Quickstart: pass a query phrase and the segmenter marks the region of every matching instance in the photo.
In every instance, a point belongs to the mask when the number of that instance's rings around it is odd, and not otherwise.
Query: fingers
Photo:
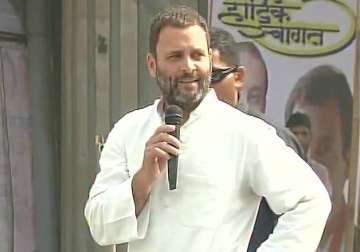
[[[161,159],[168,160],[173,156],[179,155],[180,141],[175,137],[169,134],[175,130],[175,126],[171,125],[163,125],[158,127],[155,132],[150,138],[147,142],[145,148],[145,159],[148,161],[153,160],[157,158]]]
[[[164,124],[164,125],[159,126],[156,130],[153,135],[155,135],[162,132],[168,132],[166,133],[173,132],[175,130],[175,126],[173,125],[168,125]]]
[[[175,130],[175,126],[171,125],[163,125],[158,127],[154,133],[147,142],[145,148],[144,157],[142,166],[141,171],[144,172],[151,182],[151,183],[157,179],[166,166],[166,162],[173,156],[179,155],[180,141],[175,137],[169,134]]]
[[[169,153],[162,149],[153,145],[149,145],[151,146],[146,147],[145,152],[145,157],[148,158],[149,158],[155,161],[155,159],[158,160],[158,159],[162,160],[162,159],[166,161],[171,158],[171,155]]]
[[[151,145],[149,146],[152,147],[160,154],[162,158],[167,158],[167,159],[171,157],[171,156],[175,156],[179,155],[179,147],[181,146],[177,147],[173,146],[173,145],[166,142],[158,142]],[[162,152],[164,152],[168,154],[168,157],[163,155],[162,156]]]
[[[177,155],[177,151],[180,147],[180,143],[179,139],[169,134],[175,130],[175,126],[171,125],[163,125],[159,127],[158,127],[154,134],[153,135],[148,141],[146,145],[146,147],[152,146],[161,148],[162,149],[168,152],[173,155]]]

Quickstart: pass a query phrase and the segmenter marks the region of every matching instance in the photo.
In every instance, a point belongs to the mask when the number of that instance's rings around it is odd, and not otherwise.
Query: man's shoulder
[[[267,123],[263,120],[256,116],[254,116],[236,108],[226,104],[218,107],[218,111],[212,111],[213,116],[215,121],[214,125],[222,125],[222,127],[226,128],[228,133],[236,137],[241,137],[241,139],[245,139],[250,142],[257,143],[261,140],[261,136],[268,135],[266,136],[275,134],[275,129],[271,125]]]
[[[147,121],[153,116],[154,110],[157,107],[153,104],[144,107],[133,110],[127,113],[123,116],[115,123],[114,128],[115,129],[122,128],[120,129],[124,130],[124,128],[130,128],[136,127],[141,125]]]
[[[262,129],[271,129],[275,128],[273,124],[269,122],[268,118],[267,120],[264,114],[250,110],[240,106],[236,108],[242,116],[241,115],[242,124],[250,126],[253,129],[259,128]]]

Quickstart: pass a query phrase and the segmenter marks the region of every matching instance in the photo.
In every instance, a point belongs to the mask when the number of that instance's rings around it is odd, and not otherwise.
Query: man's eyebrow
[[[192,51],[198,51],[204,53],[205,53],[209,50],[205,50],[204,48],[193,48]]]
[[[182,53],[183,50],[179,49],[174,49],[172,50],[166,51],[165,54],[168,55],[173,54],[177,54]]]

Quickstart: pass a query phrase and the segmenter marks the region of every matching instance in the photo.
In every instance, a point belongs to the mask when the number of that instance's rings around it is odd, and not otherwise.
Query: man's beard
[[[194,110],[200,103],[205,96],[208,91],[209,87],[210,79],[210,74],[204,78],[194,74],[188,73],[184,73],[181,77],[175,78],[167,77],[162,71],[157,68],[156,77],[157,83],[162,93],[163,97],[167,104],[171,104],[180,106],[184,111],[190,112]],[[179,90],[179,85],[183,85],[180,83],[187,80],[197,80],[197,89],[195,94],[189,95],[185,94],[180,88]]]

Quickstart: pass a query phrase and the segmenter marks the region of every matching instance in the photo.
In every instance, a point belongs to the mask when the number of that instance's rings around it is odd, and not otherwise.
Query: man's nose
[[[194,60],[190,57],[184,57],[182,64],[181,69],[183,72],[193,72],[196,68],[196,64]]]

